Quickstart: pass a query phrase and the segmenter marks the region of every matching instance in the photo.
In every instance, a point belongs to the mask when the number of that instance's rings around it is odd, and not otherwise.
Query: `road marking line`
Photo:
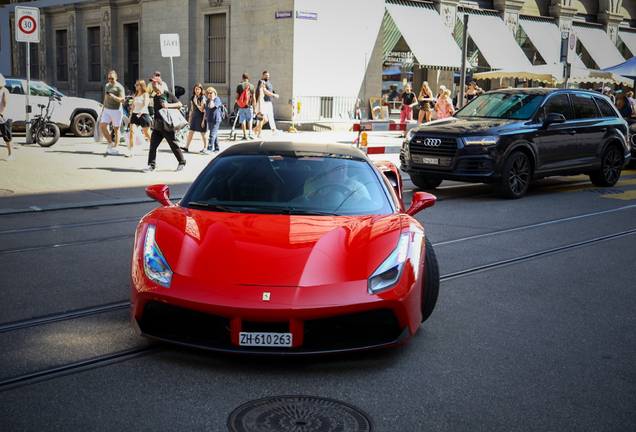
[[[601,198],[609,198],[623,200],[631,200],[636,199],[636,190],[631,190],[625,192],[621,194],[612,194],[600,195]]]

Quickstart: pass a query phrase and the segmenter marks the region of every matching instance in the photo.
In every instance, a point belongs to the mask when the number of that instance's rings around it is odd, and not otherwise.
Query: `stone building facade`
[[[469,9],[498,14],[514,38],[518,34],[520,17],[551,20],[563,31],[571,29],[574,22],[583,22],[603,29],[615,45],[620,46],[620,32],[636,32],[636,2],[624,0],[434,0],[427,2],[400,0],[78,0],[74,3],[49,0],[20,4],[40,8],[41,43],[31,45],[31,76],[44,80],[66,94],[102,100],[104,84],[109,70],[116,70],[122,83],[130,90],[138,77],[147,80],[159,69],[167,82],[171,84],[170,59],[161,56],[160,34],[179,34],[181,56],[174,59],[175,84],[185,87],[188,95],[196,82],[215,87],[221,96],[233,103],[235,90],[243,72],[249,72],[254,84],[265,69],[270,72],[275,91],[282,97],[275,103],[276,116],[288,120],[298,101],[303,101],[302,114],[333,118],[350,108],[353,99],[368,100],[385,92],[386,28],[386,3],[400,7],[423,6],[434,9],[444,26],[457,39],[458,17]],[[453,86],[454,72],[453,67],[440,67],[424,58],[418,58],[409,76],[416,82],[428,81],[432,88]],[[16,42],[11,34],[11,74],[19,76],[26,75],[25,44]],[[636,52],[622,49],[623,56],[634,56]],[[16,25],[10,12],[10,28]],[[426,35],[426,23],[422,23],[422,34]],[[432,44],[436,35],[428,35]]]

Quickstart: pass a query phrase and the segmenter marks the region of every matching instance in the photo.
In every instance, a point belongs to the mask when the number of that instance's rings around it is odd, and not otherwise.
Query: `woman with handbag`
[[[261,134],[262,128],[268,121],[264,116],[262,112],[264,101],[264,97],[265,95],[264,90],[266,86],[266,82],[260,79],[256,89],[256,93],[255,97],[257,102],[256,103],[255,117],[258,122],[256,127],[257,133],[257,137],[260,138]]]
[[[135,93],[133,97],[131,112],[129,119],[130,128],[129,151],[125,156],[132,157],[134,152],[135,134],[135,126],[138,126],[142,131],[145,137],[150,141],[149,129],[151,124],[148,108],[150,102],[150,98],[148,94],[146,84],[144,80],[140,79],[135,83]]]
[[[155,117],[153,131],[151,136],[148,160],[148,165],[142,172],[153,172],[156,168],[156,162],[157,148],[164,138],[168,143],[173,153],[178,161],[178,165],[176,171],[182,171],[186,164],[183,154],[176,139],[174,131],[170,125],[166,125],[166,119],[171,118],[167,110],[175,109],[179,109],[182,105],[180,101],[170,92],[163,89],[163,81],[158,77],[154,77],[150,79],[155,94],[152,99],[154,108]]]
[[[205,110],[201,124],[202,128],[207,121],[207,128],[209,132],[208,146],[200,152],[204,154],[212,154],[220,150],[219,145],[218,132],[222,116],[222,103],[216,91],[213,87],[208,87],[206,93],[207,101],[205,105]]]

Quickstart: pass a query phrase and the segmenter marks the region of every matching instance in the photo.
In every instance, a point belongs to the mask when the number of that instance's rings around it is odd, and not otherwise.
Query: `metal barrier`
[[[329,119],[332,120],[351,120],[355,118],[355,113],[359,100],[357,97],[347,96],[295,96],[292,103],[297,106],[299,102],[301,109],[295,115],[295,122],[310,121],[317,121]]]

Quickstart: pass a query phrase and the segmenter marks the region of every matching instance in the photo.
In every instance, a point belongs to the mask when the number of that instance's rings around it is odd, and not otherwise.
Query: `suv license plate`
[[[422,158],[422,163],[425,164],[430,164],[439,165],[439,159],[431,158]]]
[[[292,333],[276,333],[244,332],[240,332],[239,337],[239,346],[254,346],[277,347],[292,347]]]

